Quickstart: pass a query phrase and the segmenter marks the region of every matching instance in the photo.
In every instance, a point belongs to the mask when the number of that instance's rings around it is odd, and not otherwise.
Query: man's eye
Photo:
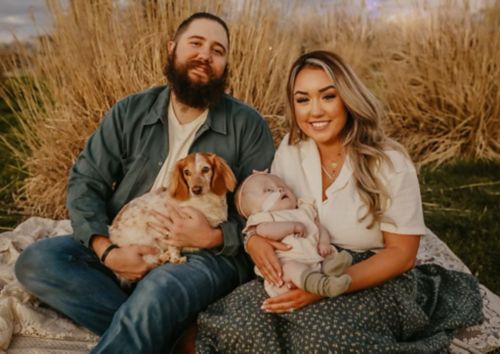
[[[183,174],[186,176],[191,176],[191,171],[190,171],[186,169],[184,171],[183,169]]]
[[[201,42],[191,42],[191,45],[195,47],[197,47],[201,45]]]
[[[212,51],[217,55],[221,56],[225,54],[224,53],[223,50],[219,49],[218,50],[217,48]]]

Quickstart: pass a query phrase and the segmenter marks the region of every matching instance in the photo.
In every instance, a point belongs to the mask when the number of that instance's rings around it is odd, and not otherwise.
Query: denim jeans
[[[102,337],[92,353],[164,353],[170,351],[177,337],[195,317],[197,313],[216,300],[227,294],[239,284],[237,269],[232,258],[214,254],[206,250],[189,254],[187,263],[178,265],[166,264],[151,270],[136,286],[130,294],[121,289],[111,271],[100,263],[94,252],[77,242],[70,236],[61,236],[37,242],[23,251],[17,261],[15,269],[17,278],[26,289],[45,303]]]

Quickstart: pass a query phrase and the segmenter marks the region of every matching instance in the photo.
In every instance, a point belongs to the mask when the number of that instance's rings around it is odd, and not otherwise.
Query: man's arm
[[[83,150],[80,154],[76,162],[71,169],[68,184],[67,206],[74,232],[74,238],[89,247],[91,236],[96,235],[107,236],[110,221],[107,214],[107,204],[113,193],[113,185],[121,175],[121,159],[122,155],[121,148],[122,144],[121,140],[122,128],[119,120],[120,108],[117,103],[107,114],[101,124],[88,140]]]
[[[274,157],[275,150],[271,132],[264,119],[254,111],[252,109],[245,118],[245,124],[241,129],[238,149],[240,152],[235,172],[239,183],[240,183],[255,170],[264,170],[269,168]],[[219,253],[224,255],[231,256],[237,255],[243,245],[243,240],[241,231],[245,225],[245,220],[239,216],[234,205],[233,194],[228,194],[228,221],[221,224],[220,229],[222,230],[223,244],[217,248]]]

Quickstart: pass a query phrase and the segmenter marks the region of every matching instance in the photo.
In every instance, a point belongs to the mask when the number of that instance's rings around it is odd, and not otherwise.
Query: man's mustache
[[[186,65],[187,69],[193,69],[199,67],[200,67],[207,73],[209,77],[213,77],[213,73],[212,69],[209,64],[205,61],[199,60],[191,60],[193,61],[189,61]]]

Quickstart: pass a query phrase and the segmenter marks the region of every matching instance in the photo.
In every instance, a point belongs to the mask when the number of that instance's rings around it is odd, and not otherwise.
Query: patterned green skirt
[[[269,314],[259,308],[267,296],[261,279],[256,279],[241,286],[224,298],[213,304],[198,317],[198,335],[196,341],[196,353],[427,353],[446,353],[454,334],[457,329],[477,324],[482,321],[482,303],[477,280],[472,275],[448,270],[436,265],[422,265],[382,285],[354,293],[322,300],[292,313],[282,314]],[[367,252],[362,254],[353,254],[356,262],[367,258],[373,254]]]

